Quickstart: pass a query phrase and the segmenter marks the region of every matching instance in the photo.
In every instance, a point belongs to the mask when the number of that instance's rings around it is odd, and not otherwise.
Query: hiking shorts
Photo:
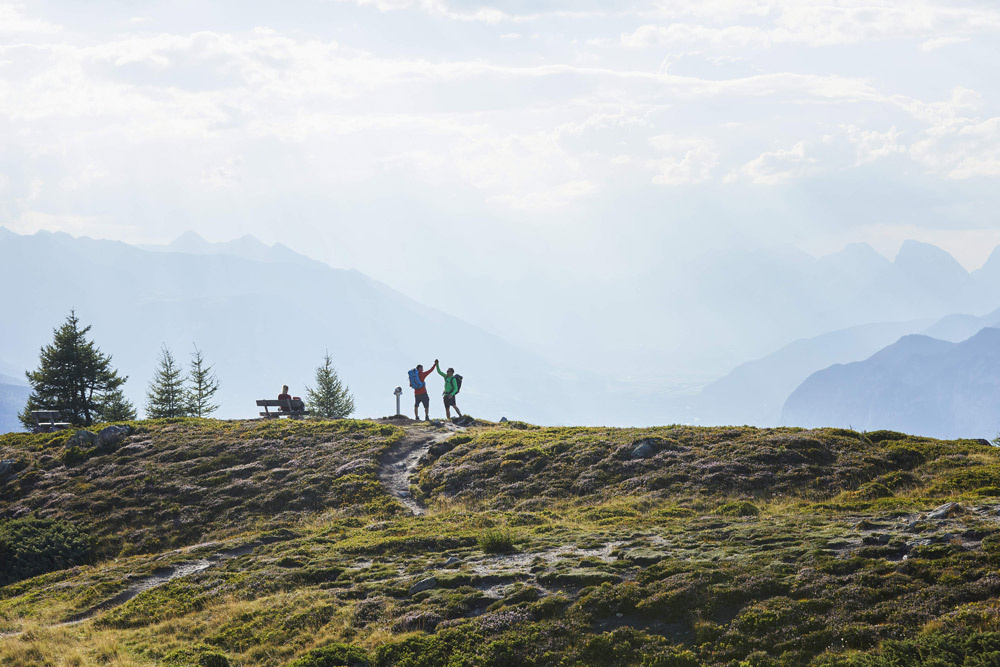
[[[414,408],[419,407],[422,403],[426,410],[429,408],[429,396],[426,392],[422,394],[416,394]]]
[[[444,407],[456,407],[456,399],[455,395],[444,395],[443,400],[444,398]]]

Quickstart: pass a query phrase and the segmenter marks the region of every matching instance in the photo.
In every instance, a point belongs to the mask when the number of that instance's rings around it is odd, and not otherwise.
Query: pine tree
[[[128,400],[119,388],[105,394],[98,408],[98,416],[97,421],[104,423],[111,422],[129,421],[137,419],[137,413],[133,404]]]
[[[26,428],[34,428],[35,422],[31,415],[32,410],[58,410],[62,412],[62,419],[76,426],[91,426],[100,413],[100,406],[106,397],[116,392],[126,382],[127,377],[119,376],[111,366],[112,355],[105,355],[86,336],[90,330],[91,326],[81,327],[75,311],[71,311],[64,324],[54,331],[53,343],[40,349],[39,369],[25,373],[32,389],[25,408],[18,418]]]
[[[216,403],[211,402],[219,387],[219,383],[216,375],[213,371],[213,367],[205,364],[202,351],[195,345],[188,378],[190,388],[187,392],[187,411],[191,416],[200,417],[205,417],[216,411],[220,406]]]
[[[147,390],[146,414],[150,418],[166,418],[187,416],[187,407],[181,366],[174,359],[168,347],[164,344],[161,349],[157,371]]]
[[[314,415],[325,418],[344,418],[353,413],[355,408],[354,399],[349,390],[340,380],[334,367],[328,351],[324,357],[323,364],[316,369],[316,390],[306,386],[306,395],[309,408]]]

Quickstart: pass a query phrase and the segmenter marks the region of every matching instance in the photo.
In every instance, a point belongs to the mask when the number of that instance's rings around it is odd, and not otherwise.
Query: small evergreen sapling
[[[353,413],[355,408],[354,399],[347,386],[342,383],[338,376],[328,351],[324,357],[323,364],[316,369],[316,389],[306,386],[306,393],[308,406],[312,414],[324,418],[344,418]]]
[[[164,344],[161,349],[159,360],[159,365],[147,391],[146,413],[148,418],[161,418],[182,417],[188,415],[188,408],[181,367],[174,359],[168,347]]]
[[[212,366],[205,363],[202,351],[195,345],[188,377],[190,388],[186,391],[187,411],[190,416],[199,417],[206,417],[218,410],[219,405],[212,400],[219,388],[219,383]]]

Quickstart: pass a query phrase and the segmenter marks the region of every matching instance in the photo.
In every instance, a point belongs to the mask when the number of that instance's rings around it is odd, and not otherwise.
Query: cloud
[[[59,32],[62,28],[55,24],[36,18],[30,18],[24,14],[22,5],[9,4],[3,3],[0,7],[0,34],[50,34]]]
[[[640,49],[657,48],[697,48],[722,50],[765,49],[785,45],[801,45],[809,47],[848,45],[897,39],[923,39],[922,49],[932,49],[963,41],[971,35],[987,35],[1000,28],[1000,11],[989,7],[957,7],[954,3],[936,2],[913,3],[907,0],[846,0],[836,3],[810,3],[797,0],[774,0],[767,2],[738,2],[734,0],[719,0],[712,2],[664,2],[646,16],[654,16],[660,21],[642,25],[619,37],[623,46]]]
[[[710,179],[713,171],[719,162],[719,155],[714,141],[704,138],[695,138],[672,135],[658,135],[650,138],[649,142],[657,151],[666,154],[654,162],[656,173],[652,181],[657,184],[672,186],[702,183]]]
[[[849,125],[842,128],[846,131],[849,141],[856,147],[857,155],[856,165],[864,164],[893,155],[904,154],[907,150],[907,146],[900,142],[903,132],[894,126],[882,133],[876,130],[865,130],[854,125]]]
[[[737,181],[741,177],[747,178],[754,184],[770,186],[781,184],[805,175],[811,171],[817,163],[817,159],[808,155],[806,141],[800,141],[788,149],[779,149],[764,153],[727,175],[725,181],[731,183]]]

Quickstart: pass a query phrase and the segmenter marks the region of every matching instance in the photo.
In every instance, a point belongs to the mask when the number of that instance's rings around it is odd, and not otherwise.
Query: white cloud
[[[527,192],[498,195],[491,197],[489,201],[506,205],[515,210],[525,210],[533,212],[548,212],[569,206],[577,200],[592,194],[598,189],[596,185],[587,181],[570,181],[545,188]]]
[[[855,44],[905,38],[923,40],[922,48],[931,49],[963,41],[971,35],[984,35],[996,31],[1000,24],[1000,10],[983,7],[956,7],[953,3],[903,0],[842,0],[836,3],[811,3],[798,0],[771,0],[767,2],[745,2],[733,0],[719,0],[714,2],[664,2],[646,16],[658,18],[658,22],[642,25],[620,37],[622,45],[631,48],[698,48],[728,50],[769,48],[780,45],[826,46]]]
[[[746,177],[754,184],[770,186],[781,184],[809,173],[818,160],[808,155],[805,141],[799,141],[789,149],[779,149],[764,153],[727,175],[726,182],[735,182],[741,177]]]
[[[872,162],[891,155],[902,154],[907,151],[907,146],[899,141],[903,133],[895,126],[884,132],[873,130],[865,130],[854,125],[849,125],[843,128],[847,133],[849,141],[855,146],[857,153],[856,165]]]
[[[60,32],[61,27],[55,24],[35,18],[30,18],[24,14],[23,5],[7,4],[3,2],[0,6],[0,34],[47,34]]]
[[[652,162],[657,172],[652,181],[660,185],[673,186],[702,183],[710,179],[713,171],[719,162],[719,154],[715,146],[715,142],[709,139],[684,137],[673,135],[658,135],[650,138],[649,142],[657,151],[666,155]]]

